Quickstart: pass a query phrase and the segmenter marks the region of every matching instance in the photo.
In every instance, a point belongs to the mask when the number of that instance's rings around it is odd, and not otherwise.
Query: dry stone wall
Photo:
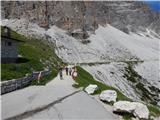
[[[1,82],[1,94],[4,94],[9,92],[14,91],[18,89],[23,88],[29,85],[32,81],[37,79],[40,72],[35,72],[30,75],[27,75],[26,77],[15,79],[7,81],[5,81]],[[44,72],[43,70],[41,74],[42,76],[43,77],[49,75],[51,72],[52,71],[46,70]]]

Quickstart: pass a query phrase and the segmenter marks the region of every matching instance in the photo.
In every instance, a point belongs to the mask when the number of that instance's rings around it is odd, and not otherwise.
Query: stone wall
[[[28,75],[25,77],[11,80],[7,81],[5,81],[1,82],[1,94],[4,94],[18,89],[23,88],[29,85],[32,81],[33,80],[37,80],[39,73],[40,72],[34,72],[33,74],[29,75]],[[46,71],[42,71],[42,77],[49,75],[51,72],[52,71],[47,70]]]

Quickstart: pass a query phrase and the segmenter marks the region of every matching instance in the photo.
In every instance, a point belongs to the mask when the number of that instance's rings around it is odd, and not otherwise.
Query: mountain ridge
[[[127,33],[131,32],[135,32],[135,33],[140,31],[145,32],[147,32],[146,28],[149,29],[153,30],[155,32],[160,35],[160,13],[153,11],[149,8],[145,2],[139,1],[115,1],[117,2],[111,1],[71,1],[64,2],[58,1],[47,1],[49,2],[42,1],[38,2],[38,1],[33,2],[15,1],[10,2],[8,1],[2,1],[2,18],[7,19],[5,18],[13,19],[17,18],[18,19],[24,18],[30,21],[31,22],[38,24],[40,26],[48,28],[49,27],[55,25],[63,29],[70,31],[72,31],[76,29],[81,29],[85,31],[94,31],[98,28],[98,24],[103,25],[107,24],[108,23],[117,28]]]

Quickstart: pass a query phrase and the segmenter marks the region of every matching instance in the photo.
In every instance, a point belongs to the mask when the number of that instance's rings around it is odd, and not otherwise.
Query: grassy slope
[[[160,116],[160,108],[154,105],[149,105],[147,106],[150,112],[150,115],[155,116]]]
[[[48,43],[41,40],[39,40],[32,38],[28,38],[13,31],[12,30],[11,37],[25,42],[20,42],[18,46],[18,51],[20,55],[24,58],[28,60],[28,61],[24,63],[10,64],[1,64],[1,77],[2,81],[4,80],[8,80],[18,78],[25,76],[25,74],[29,74],[33,72],[33,71],[37,71],[44,70],[46,67],[51,69],[52,70],[52,74],[43,79],[41,84],[45,84],[49,80],[56,76],[57,72],[57,66],[62,63],[62,60],[58,58],[54,51],[54,48],[51,48]],[[1,33],[3,36],[3,27],[1,27]]]
[[[104,90],[108,90],[109,89],[117,91],[117,96],[118,94],[117,99],[118,100],[130,100],[130,99],[123,95],[121,92],[114,88],[106,85],[102,83],[95,80],[92,75],[91,75],[86,71],[80,67],[79,66],[77,67],[78,73],[78,77],[76,79],[76,83],[77,81],[78,85],[74,87],[84,87],[84,88],[88,86],[90,84],[96,84],[98,87],[98,89],[95,94],[99,94],[100,93]]]

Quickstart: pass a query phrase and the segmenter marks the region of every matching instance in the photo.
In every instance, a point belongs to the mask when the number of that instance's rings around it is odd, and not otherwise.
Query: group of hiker
[[[63,80],[63,70],[65,70],[65,74],[68,76],[72,76],[73,80],[74,78],[74,81],[77,76],[77,70],[75,66],[74,67],[64,66],[66,67],[61,67],[59,70],[60,79]]]
[[[63,80],[63,71],[65,71],[65,74],[68,76],[73,76],[71,77],[75,80],[77,76],[78,75],[77,70],[75,66],[71,67],[72,66],[67,66],[63,67],[60,67],[59,70],[60,79]],[[42,71],[40,71],[37,78],[37,82],[40,83],[40,79],[42,78]]]

